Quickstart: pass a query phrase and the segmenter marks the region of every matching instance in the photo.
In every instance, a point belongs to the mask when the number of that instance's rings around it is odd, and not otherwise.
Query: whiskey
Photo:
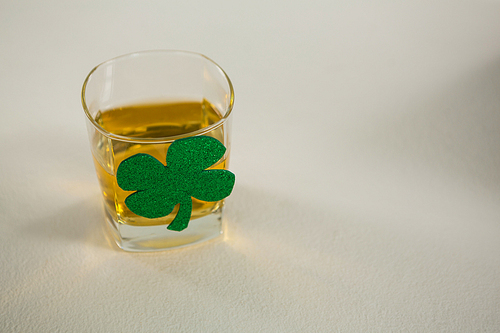
[[[139,216],[130,211],[125,204],[125,199],[135,191],[124,191],[118,185],[115,177],[117,168],[123,160],[138,153],[149,154],[165,165],[168,148],[172,142],[171,137],[183,135],[208,127],[218,122],[222,118],[218,110],[206,100],[200,102],[187,102],[144,104],[133,105],[100,111],[96,114],[95,121],[105,130],[117,136],[127,137],[122,140],[115,139],[111,140],[103,136],[97,136],[103,142],[95,142],[97,148],[93,151],[95,165],[102,193],[105,199],[106,209],[118,223],[140,226],[169,225],[178,213],[179,205],[168,215],[164,217],[151,219]],[[220,208],[223,204],[223,200],[216,202],[207,202],[191,198],[193,206],[191,216],[191,220],[208,215]],[[214,137],[224,144],[224,134],[221,126],[202,134]],[[227,151],[225,156],[209,169],[227,169]]]

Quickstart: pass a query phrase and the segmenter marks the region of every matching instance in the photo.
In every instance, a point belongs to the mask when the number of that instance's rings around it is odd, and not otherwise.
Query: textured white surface
[[[0,332],[500,332],[500,3],[492,1],[251,1],[1,1],[0,5],[0,140]],[[232,78],[236,92],[231,170],[237,175],[237,185],[227,204],[226,238],[182,250],[149,254],[133,254],[120,251],[106,239],[102,229],[100,195],[91,160],[79,97],[82,81],[93,66],[109,58],[134,51],[159,48],[182,49],[204,53],[219,63]]]

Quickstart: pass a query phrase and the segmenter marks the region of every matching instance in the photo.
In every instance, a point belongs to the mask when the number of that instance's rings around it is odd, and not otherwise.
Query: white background
[[[236,1],[2,1],[0,10],[0,332],[500,332],[500,3],[495,1]],[[232,79],[235,89],[231,170],[238,176],[235,189],[227,201],[225,238],[185,249],[138,255],[121,251],[103,233],[100,194],[93,167],[80,100],[81,85],[88,72],[100,62],[122,54],[149,49],[179,49],[203,53],[221,65]]]

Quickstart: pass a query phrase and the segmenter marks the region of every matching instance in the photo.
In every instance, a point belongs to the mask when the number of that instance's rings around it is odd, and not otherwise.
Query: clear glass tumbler
[[[233,103],[233,89],[229,78],[219,66],[205,56],[191,52],[165,50],[139,52],[114,58],[95,67],[86,78],[82,90],[82,103],[87,119],[87,126],[93,158],[104,201],[106,219],[115,240],[122,249],[129,251],[156,251],[185,246],[214,238],[222,234],[222,218],[224,199],[231,192],[235,176],[227,170],[230,152],[231,114]]]

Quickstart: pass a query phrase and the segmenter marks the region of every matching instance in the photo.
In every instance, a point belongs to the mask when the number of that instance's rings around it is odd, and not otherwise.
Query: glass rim
[[[144,51],[134,52],[118,56],[105,61],[99,64],[92,69],[87,76],[83,84],[81,91],[81,102],[86,116],[96,130],[97,130],[106,137],[116,140],[129,142],[148,143],[166,143],[175,141],[175,140],[187,137],[202,135],[215,129],[224,124],[232,112],[234,101],[234,92],[232,83],[225,71],[216,63],[211,59],[204,55],[199,53],[189,51],[177,50],[148,50]],[[197,130],[182,134],[164,137],[152,138],[141,138],[130,136],[126,136],[115,134],[106,130],[99,125],[91,115],[88,109],[85,96],[87,85],[93,73],[102,66],[121,59],[125,58],[154,53],[159,53],[172,54],[176,53],[199,57],[209,61],[212,64],[222,73],[228,83],[230,95],[229,105],[220,120],[206,127]]]

